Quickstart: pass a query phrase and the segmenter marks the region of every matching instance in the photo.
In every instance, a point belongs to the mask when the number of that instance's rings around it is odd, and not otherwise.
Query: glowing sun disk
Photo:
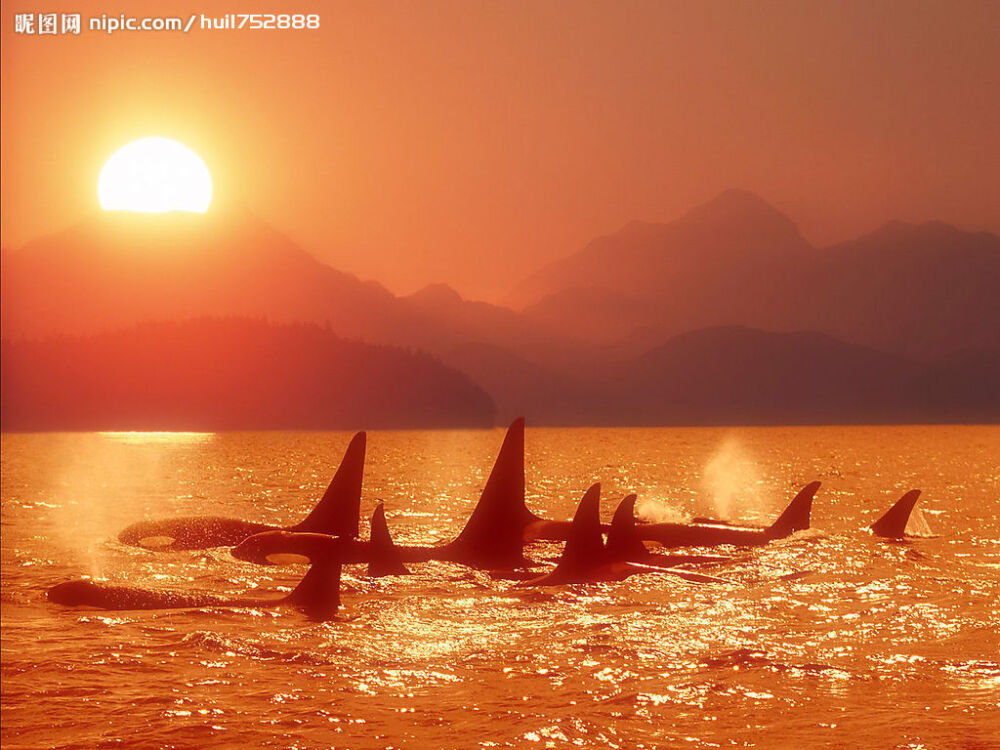
[[[212,200],[212,180],[206,165],[192,150],[173,140],[157,137],[148,137],[130,143],[122,147],[109,158],[101,170],[97,187],[99,202],[103,210],[124,210],[151,213],[174,211],[206,212]]]

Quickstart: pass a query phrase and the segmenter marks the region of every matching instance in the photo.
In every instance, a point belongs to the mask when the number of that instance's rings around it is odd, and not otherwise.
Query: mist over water
[[[687,516],[661,501],[650,499],[637,500],[635,507],[636,518],[648,523],[683,523],[689,520]]]
[[[813,528],[763,548],[736,550],[732,562],[706,570],[730,583],[698,585],[655,574],[622,582],[529,591],[449,563],[414,565],[414,576],[368,580],[361,565],[346,568],[339,619],[321,625],[290,609],[120,612],[66,609],[44,601],[47,587],[98,570],[117,583],[228,596],[285,592],[301,578],[304,566],[260,567],[234,560],[225,549],[160,554],[117,544],[117,531],[140,519],[214,513],[281,525],[299,521],[322,493],[351,435],[344,433],[235,433],[201,437],[122,435],[4,435],[2,457],[3,747],[258,747],[444,748],[565,746],[614,748],[794,746],[992,748],[1000,734],[1000,635],[1000,475],[1000,427],[812,427],[738,429],[529,429],[526,436],[529,507],[547,518],[569,518],[588,483],[603,480],[603,520],[629,491],[685,518],[726,507],[733,521],[764,521],[810,479],[824,482],[813,505]],[[362,514],[382,500],[396,541],[422,544],[452,537],[471,510],[502,437],[502,431],[371,432]],[[934,537],[893,544],[873,537],[866,528],[907,489],[923,489],[918,506],[930,520]],[[559,555],[559,544],[529,546],[536,560]]]
[[[728,434],[706,464],[701,484],[711,504],[711,517],[728,521],[746,517],[766,516],[770,508],[765,495],[761,473],[749,449],[737,435]]]
[[[727,433],[704,463],[698,484],[699,495],[694,515],[728,521],[764,518],[771,512],[773,504],[768,501],[763,478],[750,450],[736,434]],[[671,502],[670,488],[665,487],[649,496],[637,498],[635,509],[637,518],[648,523],[683,523],[689,521],[693,515],[684,513]]]

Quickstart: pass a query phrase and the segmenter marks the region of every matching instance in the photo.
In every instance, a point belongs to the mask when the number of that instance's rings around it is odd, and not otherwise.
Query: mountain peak
[[[804,243],[794,222],[768,202],[753,192],[741,189],[729,189],[705,203],[690,210],[679,219],[678,223],[690,226],[694,229],[725,233],[748,234],[755,237],[766,237],[774,241]]]
[[[454,289],[448,285],[443,283],[432,283],[415,292],[408,297],[409,300],[422,306],[433,307],[450,307],[463,302],[461,295]]]

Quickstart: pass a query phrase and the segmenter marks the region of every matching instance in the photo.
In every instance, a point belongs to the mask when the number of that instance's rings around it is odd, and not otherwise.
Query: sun
[[[212,181],[208,169],[199,156],[187,147],[175,141],[159,137],[147,137],[130,143],[122,147],[109,158],[101,170],[97,187],[99,202],[103,210],[123,210],[150,213],[160,213],[172,211],[206,212],[212,200]]]

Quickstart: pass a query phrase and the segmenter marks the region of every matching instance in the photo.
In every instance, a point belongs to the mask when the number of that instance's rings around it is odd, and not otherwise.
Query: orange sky
[[[202,155],[215,179],[216,205],[242,202],[327,262],[405,293],[433,280],[450,282],[467,295],[499,298],[523,275],[634,218],[665,221],[730,186],[754,190],[790,214],[813,242],[836,241],[873,228],[891,217],[915,221],[939,218],[967,228],[1000,230],[1000,2],[802,2],[669,2],[496,2],[490,1],[309,3],[116,3],[4,2],[2,22],[2,242],[9,247],[65,226],[97,209],[95,182],[102,163],[119,145],[147,134],[176,138]],[[13,34],[15,12],[63,11],[97,15],[103,12],[186,16],[207,6],[212,14],[255,11],[321,13],[320,31],[83,32],[79,37],[29,37]]]

